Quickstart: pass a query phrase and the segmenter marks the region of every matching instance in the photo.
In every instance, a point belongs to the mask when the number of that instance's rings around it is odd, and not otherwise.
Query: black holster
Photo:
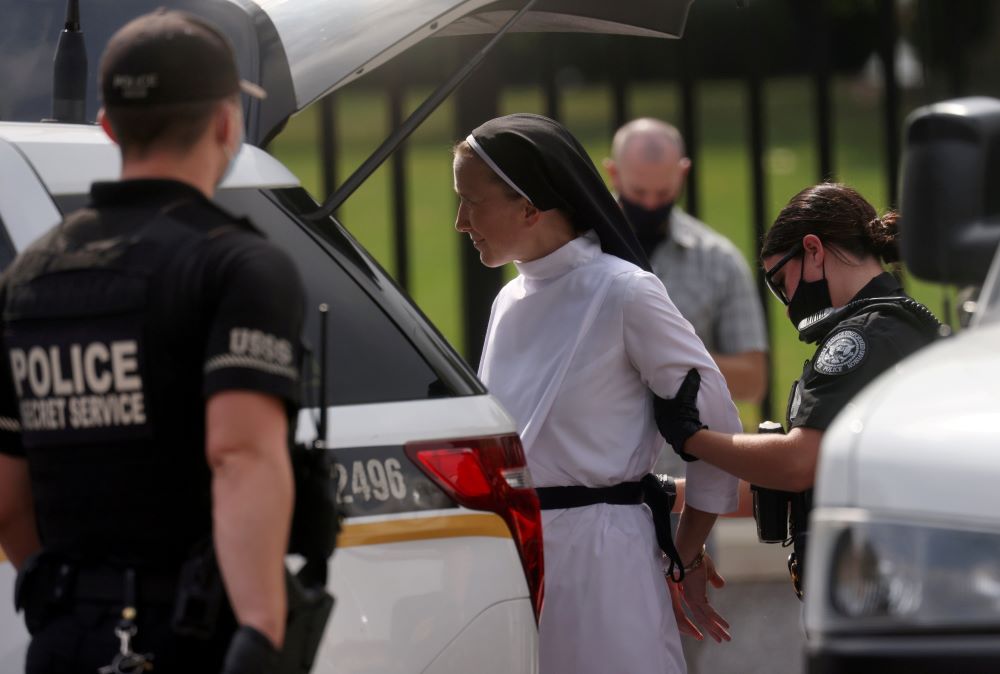
[[[804,592],[804,574],[808,528],[808,517],[812,507],[812,498],[813,492],[811,489],[804,492],[795,493],[790,503],[789,514],[789,529],[794,551],[789,555],[788,566],[794,589],[798,598],[802,600]]]
[[[294,511],[289,544],[289,553],[301,555],[307,560],[306,566],[299,574],[299,578],[308,586],[325,586],[327,561],[334,551],[340,528],[340,518],[336,501],[336,485],[333,453],[325,449],[296,444],[291,448],[291,460],[295,483],[295,496]]]
[[[753,515],[757,529],[758,541],[765,543],[779,543],[786,544],[788,537],[790,503],[795,493],[791,492],[767,488],[756,485],[750,485],[753,501]],[[770,421],[763,421],[758,426],[758,434],[784,434],[784,430],[780,424]]]
[[[16,576],[14,595],[15,610],[24,612],[25,622],[28,632],[33,635],[41,629],[49,620],[69,608],[75,575],[75,567],[47,552],[41,551],[28,558]]]
[[[182,636],[207,640],[217,637],[219,630],[236,626],[227,624],[231,619],[221,575],[210,541],[185,562],[180,577],[172,627],[174,632]],[[323,586],[315,586],[286,570],[286,588],[288,608],[285,640],[280,659],[279,674],[305,674],[311,669],[320,645],[326,624],[333,608],[334,599]]]
[[[646,475],[641,479],[643,502],[649,507],[653,517],[655,533],[659,547],[669,560],[670,564],[667,573],[674,582],[681,582],[685,575],[684,565],[673,540],[671,514],[677,496],[675,480],[667,475],[651,474]]]
[[[812,505],[812,489],[802,492],[791,492],[766,488],[755,485],[750,485],[753,496],[753,514],[757,527],[758,539],[764,543],[779,543],[784,546],[793,545],[793,550],[788,559],[788,568],[796,595],[801,599],[803,590],[803,576],[806,534],[808,526],[808,518]],[[777,422],[766,421],[759,424],[757,433],[768,433],[783,434],[783,428]]]
[[[296,575],[286,572],[286,587],[288,603],[288,614],[284,644],[281,654],[280,674],[307,674],[312,667],[334,604],[334,597],[323,587],[309,587],[303,584]]]
[[[184,563],[180,572],[171,628],[179,636],[205,640],[213,639],[219,630],[223,609],[229,610],[222,578],[216,560],[212,540],[209,538],[197,546],[195,550]]]

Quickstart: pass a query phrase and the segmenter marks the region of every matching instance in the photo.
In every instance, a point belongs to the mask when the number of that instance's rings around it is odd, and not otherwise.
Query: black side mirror
[[[926,280],[956,284],[981,284],[1000,242],[1000,100],[982,97],[971,97],[940,102],[917,109],[907,118],[901,182],[902,256],[911,273]]]

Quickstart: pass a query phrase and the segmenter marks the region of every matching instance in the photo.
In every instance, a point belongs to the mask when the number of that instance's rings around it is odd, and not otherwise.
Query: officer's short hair
[[[170,148],[177,151],[189,150],[206,130],[220,101],[216,100],[149,106],[143,108],[106,106],[105,113],[115,134],[117,142],[124,153],[142,155],[154,148]]]
[[[231,45],[221,33],[202,20],[185,12],[161,10],[135,18],[114,34],[107,45],[100,62],[100,87],[105,113],[124,151],[141,153],[155,146],[187,150],[205,131],[217,106],[228,99],[236,100],[241,92],[259,98],[265,95],[262,88],[240,79]]]

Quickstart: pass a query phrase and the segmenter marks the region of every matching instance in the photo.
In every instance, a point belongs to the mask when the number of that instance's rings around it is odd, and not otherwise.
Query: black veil
[[[474,151],[507,183],[540,210],[560,209],[568,215],[578,229],[594,229],[599,238],[603,251],[633,263],[648,272],[651,268],[648,259],[620,207],[606,187],[600,175],[584,149],[574,136],[558,122],[537,114],[518,113],[493,119],[474,129],[467,140]]]

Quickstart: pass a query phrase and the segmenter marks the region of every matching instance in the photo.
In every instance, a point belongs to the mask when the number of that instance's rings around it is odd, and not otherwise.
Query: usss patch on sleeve
[[[813,367],[817,372],[828,375],[841,375],[856,369],[865,360],[868,350],[868,346],[863,333],[854,329],[843,329],[834,334],[826,340],[814,359]]]

